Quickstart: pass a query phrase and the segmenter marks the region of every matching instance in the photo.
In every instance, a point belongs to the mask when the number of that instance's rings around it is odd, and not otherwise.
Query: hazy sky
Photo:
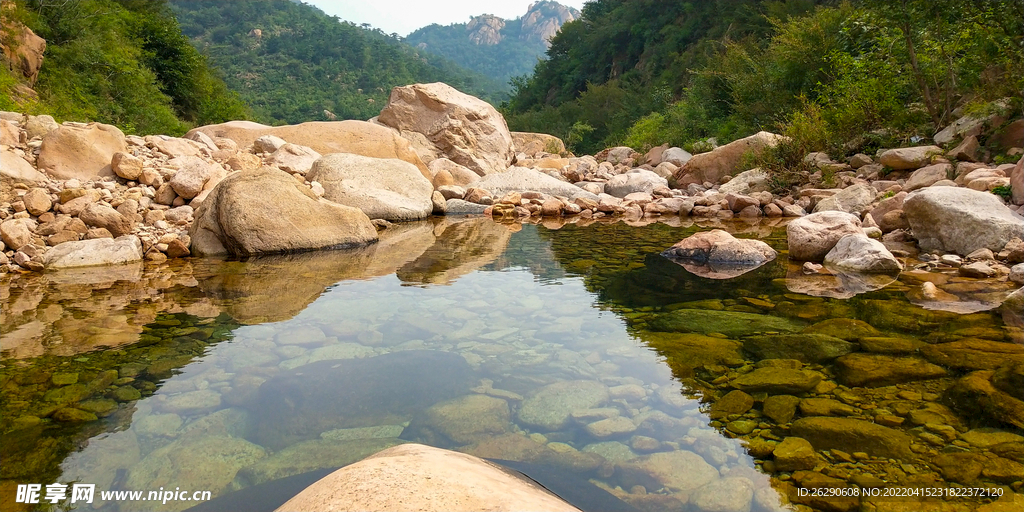
[[[305,2],[316,6],[329,15],[335,15],[344,20],[356,23],[367,23],[387,33],[397,33],[403,37],[421,27],[434,23],[443,25],[466,22],[472,16],[486,13],[509,19],[513,19],[523,15],[534,0],[449,0],[439,1],[417,0],[304,0]],[[585,0],[559,0],[560,3],[581,9]]]

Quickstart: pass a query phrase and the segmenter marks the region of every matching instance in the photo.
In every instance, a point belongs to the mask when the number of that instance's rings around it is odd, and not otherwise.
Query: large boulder
[[[986,248],[998,253],[1013,238],[1024,238],[1024,218],[1012,212],[993,194],[963,188],[949,187],[931,187],[911,193],[904,202],[903,209],[912,230],[922,250],[952,252],[965,256],[978,249]]]
[[[880,242],[861,234],[853,234],[842,237],[836,244],[825,256],[824,261],[826,266],[848,271],[870,273],[894,273],[902,270],[903,264]]]
[[[820,200],[814,208],[814,212],[831,211],[838,211],[860,215],[869,209],[876,196],[876,190],[870,184],[862,183],[845,188],[835,195]]]
[[[922,188],[928,187],[942,180],[947,180],[952,169],[951,165],[947,163],[938,163],[940,164],[931,165],[918,169],[911,174],[903,188],[904,191],[909,192]]]
[[[708,152],[695,155],[684,164],[676,173],[675,177],[678,184],[690,182],[701,183],[707,182],[718,183],[724,176],[734,174],[742,170],[742,166],[745,156],[749,153],[758,153],[769,147],[773,147],[786,138],[783,136],[763,131],[751,136],[737,140]]]
[[[749,239],[738,239],[725,231],[717,229],[706,232],[699,232],[677,243],[662,253],[663,256],[675,259],[689,260],[701,263],[721,263],[739,265],[759,265],[774,259],[778,254],[767,244],[759,240]]]
[[[858,235],[863,233],[860,220],[853,214],[835,211],[826,211],[811,214],[794,220],[787,225],[787,235],[790,259],[801,261],[822,261],[825,257],[842,238],[848,235]]]
[[[809,417],[796,420],[792,425],[790,434],[807,440],[818,450],[839,449],[849,452],[861,451],[877,457],[902,459],[912,457],[913,453],[910,449],[912,438],[907,433],[863,420],[844,418],[822,417]]]
[[[943,150],[937,146],[920,146],[916,147],[898,148],[885,151],[879,156],[878,161],[883,165],[896,170],[917,169],[925,166],[930,163],[932,157],[943,153]]]
[[[412,510],[425,511],[507,511],[536,510],[578,512],[576,508],[533,481],[485,460],[470,455],[417,444],[405,444],[390,448],[334,472],[306,488],[281,506],[278,510]]]
[[[310,148],[295,144],[285,143],[267,158],[266,164],[280,169],[290,173],[296,173],[304,175],[312,166],[313,163],[323,155]]]
[[[511,167],[506,172],[489,174],[476,182],[473,186],[490,191],[493,198],[499,198],[510,192],[516,192],[533,191],[555,196],[561,196],[572,200],[581,197],[598,202],[597,196],[574,185],[529,168],[519,167]]]
[[[127,151],[125,136],[117,127],[98,123],[91,123],[85,126],[62,125],[44,136],[37,160],[37,168],[55,178],[88,180],[115,175],[110,164],[115,153]]]
[[[6,148],[0,147],[0,189],[3,193],[0,196],[0,200],[7,202],[13,202],[14,198],[9,193],[13,187],[13,183],[19,183],[34,184],[46,181],[46,176],[39,172],[27,161],[12,150]]]
[[[444,157],[469,168],[481,175],[504,171],[512,162],[514,155],[513,140],[502,115],[487,102],[460,92],[444,83],[416,84],[392,89],[389,101],[378,117],[378,122],[399,131],[403,136],[407,133],[416,133],[423,137],[413,137],[413,141],[424,141],[432,147],[438,157]]]
[[[316,161],[306,176],[309,181],[317,181],[324,187],[325,193],[324,197],[336,203],[360,209],[372,219],[385,219],[391,221],[401,221],[422,219],[430,215],[433,209],[431,199],[433,187],[430,181],[423,177],[415,167],[407,162],[395,159],[372,158],[348,153],[335,153],[323,157]]]
[[[540,153],[563,154],[567,151],[563,141],[559,138],[552,135],[539,133],[521,132],[510,132],[513,142],[514,149],[518,153],[523,153],[528,156],[532,157]]]
[[[267,135],[272,135],[294,144],[305,146],[323,155],[333,153],[349,153],[376,158],[395,158],[414,164],[426,178],[430,178],[429,170],[410,145],[409,141],[386,127],[364,121],[348,120],[333,122],[310,122],[294,125],[272,127],[248,121],[233,121],[196,128],[187,133],[185,138],[192,138],[197,132],[201,132],[213,138],[225,138],[235,141],[240,149],[251,146],[257,138]]]
[[[195,214],[195,220],[190,229],[192,253],[198,255],[250,255],[264,253],[298,251],[329,247],[367,244],[377,240],[377,234],[368,217],[357,209],[318,199],[310,189],[297,183],[292,176],[280,170],[265,167],[254,171],[232,174],[220,182],[212,191]]]
[[[620,198],[626,197],[626,195],[637,192],[641,192],[651,194],[656,187],[667,187],[668,183],[666,179],[649,170],[641,169],[634,169],[626,173],[617,175],[608,180],[604,189],[607,194]]]
[[[193,199],[201,192],[208,181],[222,170],[219,164],[212,163],[197,156],[180,156],[170,160],[167,164],[178,169],[168,182],[177,195],[187,200]]]
[[[719,192],[723,194],[727,194],[731,193],[743,195],[749,195],[756,192],[769,191],[771,188],[768,174],[760,168],[755,168],[743,172],[735,176],[728,182],[720,186]]]
[[[143,259],[143,252],[141,243],[138,237],[131,235],[114,239],[106,238],[66,242],[58,245],[48,250],[43,257],[44,266],[48,269],[57,269],[104,265],[112,265],[138,262]]]

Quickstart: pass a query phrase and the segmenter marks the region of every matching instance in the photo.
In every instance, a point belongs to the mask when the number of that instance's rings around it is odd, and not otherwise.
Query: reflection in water
[[[60,274],[15,282],[4,305],[3,432],[4,465],[0,493],[28,481],[84,481],[105,489],[148,490],[164,486],[225,492],[321,468],[343,465],[395,444],[416,441],[488,457],[542,464],[588,479],[644,510],[780,510],[798,486],[948,485],[936,464],[956,446],[968,454],[985,441],[990,460],[1014,462],[1013,452],[996,447],[1024,441],[982,411],[964,418],[939,400],[959,376],[919,381],[903,370],[948,374],[916,353],[923,345],[930,360],[957,358],[941,344],[971,337],[979,341],[957,346],[986,348],[1003,360],[1017,358],[1006,342],[1019,334],[992,314],[959,315],[916,308],[905,301],[910,285],[901,282],[846,300],[795,293],[788,289],[785,257],[731,280],[712,280],[692,274],[658,254],[694,231],[726,224],[599,225],[506,226],[483,219],[446,219],[394,226],[368,248],[234,261],[197,260],[174,271],[165,266],[106,281],[106,292],[55,283]],[[135,326],[108,344],[118,349],[84,353],[99,342],[62,353],[66,335],[54,325],[65,317],[99,323],[119,314]],[[868,424],[909,443],[884,454],[865,443],[862,458],[835,421],[861,437],[877,434]],[[776,450],[794,427],[817,444],[786,459]],[[784,234],[767,223],[734,224],[784,251]],[[143,503],[104,504],[111,510],[147,510]],[[878,388],[853,382],[864,377],[898,385]],[[107,313],[88,305],[91,300],[115,304]],[[767,347],[773,348],[773,360],[751,357]],[[29,329],[42,329],[42,341],[32,345]],[[181,511],[189,504],[176,501],[160,509]],[[802,501],[818,509],[833,509],[827,502]],[[975,426],[1001,426],[1001,431],[968,430]],[[980,474],[985,486],[1001,482]],[[812,415],[828,421],[799,423]],[[10,347],[7,339],[30,340]]]
[[[848,299],[866,293],[882,289],[896,281],[896,275],[874,274],[850,272],[827,268],[821,273],[808,274],[804,272],[801,265],[796,262],[790,262],[786,278],[786,285],[790,292],[813,296],[840,299]]]

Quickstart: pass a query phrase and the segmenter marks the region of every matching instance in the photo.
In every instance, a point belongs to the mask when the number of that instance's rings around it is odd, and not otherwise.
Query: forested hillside
[[[764,129],[790,132],[820,149],[841,147],[869,131],[893,141],[932,133],[957,112],[1009,95],[1019,102],[1024,79],[1024,3],[1014,0],[882,1],[748,0],[689,2],[661,2],[654,0],[599,0],[586,4],[580,19],[564,25],[532,78],[518,83],[505,111],[512,129],[545,132],[565,137],[576,151],[591,152],[623,142],[639,149],[664,142],[684,146],[713,136],[722,142]]]
[[[97,121],[117,125],[127,132],[145,134],[154,133],[181,134],[192,126],[246,117],[246,107],[181,33],[174,17],[162,0],[68,0],[59,2],[42,0],[3,0],[4,36],[13,36],[25,25],[45,40],[46,50],[34,89],[37,96],[16,94],[21,77],[0,65],[0,109],[52,115],[60,121]]]
[[[443,81],[462,91],[492,101],[503,100],[501,83],[467,71],[440,57],[411,47],[382,32],[361,27],[327,15],[314,7],[302,3],[266,0],[242,0],[223,2],[172,0],[171,4],[185,33],[225,75],[225,81],[251,106],[255,120],[273,124],[335,119],[366,119],[377,115],[386,101],[392,87],[414,83]]]
[[[545,0],[533,3],[524,15],[511,21],[488,15],[475,16],[467,23],[452,24],[445,26],[434,24],[418,29],[405,38],[406,43],[449,59],[463,67],[507,83],[512,77],[531,75],[540,58],[544,58],[548,45],[547,41],[565,21],[574,19],[580,15],[579,11],[550,0]]]

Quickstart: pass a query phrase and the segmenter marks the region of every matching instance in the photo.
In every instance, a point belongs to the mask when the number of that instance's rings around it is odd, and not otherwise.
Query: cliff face
[[[490,14],[485,14],[474,17],[465,25],[469,41],[475,45],[492,46],[499,44],[507,35],[505,28],[519,28],[518,39],[522,41],[541,43],[548,47],[549,41],[558,31],[564,23],[574,20],[579,17],[580,12],[574,8],[563,5],[551,0],[544,0],[532,3],[527,11],[522,17],[515,20],[506,20]]]
[[[556,34],[563,24],[576,19],[580,16],[580,12],[572,7],[565,6],[551,0],[545,0],[532,3],[527,12],[521,19],[520,40],[541,42],[550,47],[550,39]]]
[[[466,27],[470,42],[477,45],[493,46],[501,42],[502,38],[501,30],[505,27],[506,21],[496,16],[488,14],[473,17]]]

